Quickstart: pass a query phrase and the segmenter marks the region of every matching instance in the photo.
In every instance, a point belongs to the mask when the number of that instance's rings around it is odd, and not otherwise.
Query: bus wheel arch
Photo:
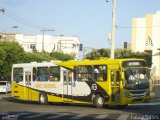
[[[47,93],[45,92],[41,92],[39,95],[39,103],[42,104],[48,104],[48,100]]]

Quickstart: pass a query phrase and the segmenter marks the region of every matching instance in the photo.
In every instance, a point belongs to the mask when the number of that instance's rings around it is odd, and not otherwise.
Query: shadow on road
[[[41,105],[37,102],[25,101],[15,99],[11,97],[9,97],[1,99],[3,100],[10,103],[17,104],[25,104],[25,105],[27,104],[31,106],[33,105],[38,107],[43,106],[45,108],[50,107],[48,108],[52,108],[52,106],[59,107],[59,108],[63,107],[64,111],[65,109],[67,110],[71,107],[72,107],[74,111],[74,108],[79,109],[87,109],[95,111],[104,112],[113,112],[113,113],[118,111],[119,112],[131,113],[142,114],[151,113],[155,114],[159,114],[160,106],[160,105],[147,105],[147,102],[146,105],[128,105],[127,107],[121,108],[117,106],[106,106],[102,109],[95,108],[93,105],[76,104],[60,103],[50,103],[47,105]]]

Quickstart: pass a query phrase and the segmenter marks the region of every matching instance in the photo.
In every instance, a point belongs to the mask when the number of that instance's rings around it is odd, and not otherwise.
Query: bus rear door
[[[72,102],[73,98],[72,100],[72,84],[73,76],[71,75],[73,75],[71,71],[67,70],[63,70],[63,101],[66,102]]]
[[[24,80],[25,88],[24,92],[25,98],[25,100],[32,100],[32,95],[31,82],[31,70],[27,69],[24,69],[24,75],[25,79],[24,77],[25,82]]]

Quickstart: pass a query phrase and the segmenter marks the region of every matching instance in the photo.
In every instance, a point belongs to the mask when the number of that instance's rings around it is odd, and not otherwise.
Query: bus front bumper
[[[136,98],[126,98],[124,97],[121,103],[122,105],[131,104],[141,103],[145,103],[150,102],[150,97]]]

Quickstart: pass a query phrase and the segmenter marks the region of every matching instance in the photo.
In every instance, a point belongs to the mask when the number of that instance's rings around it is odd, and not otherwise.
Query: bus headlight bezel
[[[127,91],[124,91],[123,94],[125,97],[130,98],[131,98],[131,94]]]
[[[148,89],[145,93],[145,97],[146,97],[150,96],[150,91]]]

